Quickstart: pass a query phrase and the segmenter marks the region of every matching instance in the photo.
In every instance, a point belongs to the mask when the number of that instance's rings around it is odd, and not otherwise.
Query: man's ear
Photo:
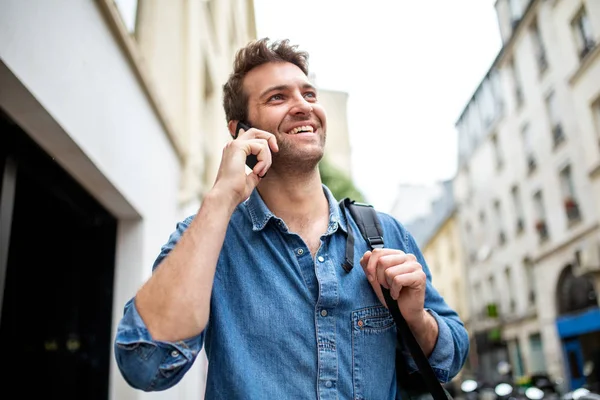
[[[230,133],[230,134],[235,140],[236,130],[238,122],[237,120],[230,120],[228,123],[228,129]]]

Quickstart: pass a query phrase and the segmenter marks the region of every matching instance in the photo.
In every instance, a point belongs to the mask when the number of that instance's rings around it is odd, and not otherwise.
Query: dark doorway
[[[51,158],[0,110],[0,187],[3,191],[0,205],[5,223],[10,215],[11,222],[7,229],[5,224],[0,251],[7,252],[0,260],[0,294],[2,301],[0,317],[0,343],[4,344],[4,358],[8,363],[3,374],[3,381],[14,385],[23,397],[74,399],[107,399],[109,390],[113,285],[116,230],[116,220]]]

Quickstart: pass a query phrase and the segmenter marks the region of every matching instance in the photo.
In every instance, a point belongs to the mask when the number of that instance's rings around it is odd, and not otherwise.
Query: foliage
[[[346,197],[359,202],[365,202],[364,196],[362,194],[356,187],[350,177],[325,159],[324,159],[319,163],[319,168],[322,181],[331,191],[336,199],[340,200]]]

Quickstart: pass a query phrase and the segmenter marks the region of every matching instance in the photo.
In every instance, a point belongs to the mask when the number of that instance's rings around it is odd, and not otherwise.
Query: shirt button
[[[298,249],[297,252],[298,255],[302,255],[304,252],[304,250],[302,249]]]
[[[318,258],[319,263],[320,262],[324,262],[324,257],[320,256]]]
[[[171,353],[171,355],[174,359],[175,358],[179,356],[179,352],[175,350],[174,349]]]
[[[326,317],[328,314],[327,310],[323,309],[320,314],[322,315],[320,316]]]
[[[334,384],[330,381],[327,381],[325,384],[325,385],[327,388],[331,388],[333,385]]]

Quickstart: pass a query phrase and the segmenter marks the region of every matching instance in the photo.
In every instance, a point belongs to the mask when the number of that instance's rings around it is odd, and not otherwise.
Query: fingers
[[[402,289],[405,288],[417,289],[424,288],[426,281],[426,276],[422,268],[418,268],[410,266],[403,266],[403,269],[400,269],[393,271],[393,267],[385,271],[391,271],[386,275],[392,275],[387,279],[390,283],[390,294],[393,299],[397,300]]]
[[[270,167],[272,162],[271,152],[270,150],[268,141],[263,139],[250,139],[240,142],[240,146],[242,146],[246,156],[252,154],[256,155],[258,163],[252,169],[253,173],[260,177],[264,176]]]
[[[259,177],[264,177],[271,165],[271,152],[278,152],[279,150],[276,138],[274,135],[268,132],[254,128],[250,128],[247,132],[241,128],[239,136],[233,141],[238,143],[244,150],[246,156],[253,154],[257,156],[257,163],[251,171]]]
[[[270,149],[274,152],[278,152],[279,150],[276,138],[272,133],[254,128],[250,128],[247,132],[241,129],[237,139],[235,140],[257,139],[261,139],[266,141]]]
[[[403,287],[420,288],[425,286],[426,282],[426,276],[416,258],[413,254],[408,254],[396,249],[376,249],[372,252],[366,252],[361,259],[361,265],[374,289],[380,291],[380,285],[390,290],[390,293],[394,299],[398,298],[399,294]]]

